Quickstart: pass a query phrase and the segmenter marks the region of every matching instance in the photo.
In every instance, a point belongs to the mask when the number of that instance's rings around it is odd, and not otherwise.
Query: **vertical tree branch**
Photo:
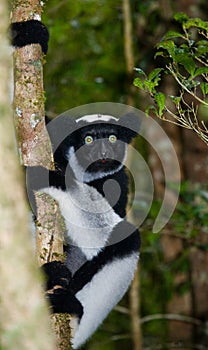
[[[24,47],[15,49],[14,54],[14,117],[18,141],[19,151],[21,155],[22,161],[25,166],[35,166],[40,165],[49,169],[53,168],[53,160],[50,140],[45,125],[45,118],[44,105],[45,99],[43,87],[43,56],[41,48],[39,44],[32,44]],[[40,0],[29,0],[25,1],[13,0],[12,7],[12,22],[19,22],[34,19],[40,19],[42,9]]]
[[[124,53],[126,61],[126,66],[127,76],[129,83],[129,92],[127,98],[127,104],[133,106],[134,106],[134,102],[135,88],[133,84],[134,61],[133,42],[132,37],[133,39],[133,31],[132,24],[131,11],[130,4],[129,0],[123,0],[122,4],[123,10],[124,31]]]
[[[14,115],[20,153],[25,166],[42,166],[49,169],[53,169],[53,164],[51,144],[45,125],[45,119],[44,104],[45,100],[43,86],[43,56],[41,48],[39,44],[32,44],[16,49],[14,53]],[[48,196],[36,193],[37,213],[37,253],[39,264],[50,261],[63,259],[63,231],[62,218],[57,203]],[[12,9],[12,22],[19,22],[33,19],[40,20],[42,8],[40,0],[13,0]],[[53,314],[51,319],[56,336],[57,344],[57,349],[62,350],[70,349],[70,329],[69,325],[70,315],[62,314]]]
[[[135,89],[131,81],[133,77],[134,61],[133,42],[132,37],[133,39],[132,31],[133,33],[132,26],[132,20],[131,15],[130,0],[123,0],[122,4],[123,6],[124,33],[124,52],[126,60],[126,65],[127,75],[130,82],[129,93],[127,99],[127,104],[133,106],[134,102]],[[131,332],[132,330],[132,338],[134,350],[142,350],[142,335],[140,319],[139,320],[140,312],[140,288],[139,290],[140,283],[140,279],[139,266],[136,271],[134,279],[131,285],[129,294],[130,304],[130,310],[132,325]],[[132,155],[129,149],[128,160],[129,165],[132,160]],[[130,216],[129,219],[132,223],[134,220]]]
[[[8,23],[8,2],[5,0],[0,1],[0,41],[1,45],[0,58],[0,112],[0,159],[1,163],[0,172],[1,183],[0,190],[0,283],[0,300],[1,304],[0,309],[0,318],[1,322],[0,331],[1,348],[5,350],[21,349],[22,350],[35,350],[39,349],[50,350],[54,350],[51,331],[49,331],[46,305],[42,294],[40,277],[34,261],[28,223],[27,222],[28,214],[24,192],[22,173],[17,160],[16,155],[12,121],[12,112],[10,108],[9,89],[11,62],[9,43],[7,39]]]
[[[138,265],[135,275],[133,282],[132,282],[129,294],[130,302],[130,308],[132,324],[132,337],[134,346],[133,350],[141,350],[142,348],[142,335],[140,317],[140,268]]]
[[[65,257],[63,249],[63,245],[65,228],[63,217],[61,215],[59,207],[56,201],[46,194],[38,192],[36,194],[37,214],[38,220],[37,225],[37,258],[40,265],[48,262],[55,261],[65,261]],[[71,332],[70,326],[71,316],[68,314],[51,314],[51,322],[56,336],[57,350],[71,350],[70,342]]]

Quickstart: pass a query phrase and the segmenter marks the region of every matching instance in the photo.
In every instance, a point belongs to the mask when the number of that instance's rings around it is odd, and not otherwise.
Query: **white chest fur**
[[[86,184],[81,183],[77,181],[75,185],[71,190],[65,191],[52,187],[40,190],[50,195],[58,202],[62,214],[65,220],[66,230],[67,230],[65,239],[76,246],[80,247],[84,254],[86,255],[87,259],[91,259],[98,254],[100,250],[104,247],[114,226],[122,220],[119,215],[117,215],[102,195],[94,188]]]

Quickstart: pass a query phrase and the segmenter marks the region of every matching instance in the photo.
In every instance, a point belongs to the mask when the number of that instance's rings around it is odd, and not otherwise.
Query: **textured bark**
[[[24,21],[32,19],[37,19],[38,15],[39,17],[41,16],[42,8],[41,1],[35,0],[28,0],[24,1],[20,0],[13,0],[12,3],[12,22]]]
[[[50,140],[45,125],[45,120],[44,105],[45,99],[43,87],[43,56],[41,48],[39,44],[33,44],[15,50],[14,55],[14,113],[15,123],[18,141],[18,146],[23,164],[27,166],[33,166],[40,165],[50,169],[53,168],[53,160]],[[40,19],[41,9],[40,1],[24,1],[14,0],[12,4],[12,22],[17,22],[32,19]]]
[[[138,266],[135,275],[133,282],[132,282],[129,294],[130,304],[130,313],[132,322],[132,326],[131,333],[132,331],[133,349],[136,350],[141,350],[142,348],[142,335],[140,317],[140,270],[140,266]]]
[[[14,55],[14,114],[15,124],[18,140],[18,146],[24,166],[42,166],[49,169],[54,169],[53,160],[50,140],[45,125],[45,118],[44,105],[45,99],[43,87],[43,56],[41,48],[39,44],[32,44],[15,50]],[[63,257],[63,223],[61,215],[56,202],[46,195],[36,194],[37,206],[37,218],[38,222],[37,229],[37,250],[38,260],[40,264],[55,260],[61,260]],[[18,0],[14,0],[12,4],[12,22],[18,22],[32,19],[41,20],[42,2],[38,0],[30,0],[24,1]],[[70,338],[69,315],[62,315],[56,314],[50,317],[56,337],[57,349],[62,350],[70,349]]]
[[[71,317],[69,314],[63,314],[59,313],[61,314],[55,314],[51,315],[51,323],[54,330],[55,330],[57,347],[58,350],[69,350],[71,349],[70,340],[71,329],[70,325]]]
[[[25,350],[35,350],[39,349],[50,350],[54,350],[52,338],[52,334],[49,330],[48,323],[47,308],[42,294],[41,285],[42,280],[39,275],[33,255],[28,222],[27,221],[28,215],[22,173],[16,155],[15,145],[12,121],[12,112],[10,108],[9,92],[9,88],[11,64],[11,55],[8,41],[6,40],[8,27],[8,10],[7,8],[8,2],[5,0],[0,1],[0,41],[1,45],[0,66],[0,134],[0,159],[1,163],[0,172],[1,183],[0,190],[0,283],[0,318],[1,322],[0,333],[0,345],[1,349],[8,350],[18,349]]]
[[[37,259],[40,265],[53,261],[64,261],[65,259],[63,250],[64,232],[65,228],[63,219],[60,212],[57,202],[48,195],[43,193],[38,192],[36,193],[37,215],[36,231],[37,255]]]
[[[126,61],[126,69],[127,77],[129,81],[129,90],[127,98],[127,104],[129,105],[134,106],[135,88],[132,83],[133,78],[134,64],[133,39],[133,33],[131,12],[130,1],[128,0],[123,0],[122,2],[124,23],[124,53]],[[139,287],[140,283],[140,274],[139,267],[136,271],[135,276],[130,288],[129,297],[129,301],[131,321],[131,331],[133,347],[134,350],[142,350],[142,335],[140,319],[140,291]],[[131,149],[129,148],[127,169],[129,164],[134,160],[131,153]],[[128,214],[128,218],[130,222],[134,222],[134,219]],[[131,202],[131,198],[129,198],[129,202]],[[128,207],[126,211],[128,212]]]
[[[135,88],[133,84],[133,76],[135,64],[134,62],[133,41],[133,31],[132,24],[131,11],[130,4],[129,0],[123,0],[122,3],[123,10],[124,26],[124,53],[126,61],[126,67],[127,77],[129,84],[129,89],[127,97],[127,101],[126,101],[128,105],[134,106],[135,92]]]
[[[37,216],[37,222],[36,226],[37,230],[36,232],[37,242],[37,258],[40,265],[48,262],[55,261],[64,261],[65,257],[63,249],[63,245],[65,228],[64,221],[61,215],[57,202],[48,195],[44,193],[36,192]],[[51,322],[56,338],[57,350],[71,350],[70,341],[71,333],[70,328],[70,324],[71,316],[68,314],[51,314]]]

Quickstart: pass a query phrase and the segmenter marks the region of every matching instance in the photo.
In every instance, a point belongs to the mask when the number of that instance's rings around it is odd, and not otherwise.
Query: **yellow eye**
[[[89,135],[88,134],[85,138],[85,144],[88,145],[93,143],[93,137]]]
[[[109,140],[111,143],[115,143],[117,140],[117,139],[116,135],[113,135],[113,134],[109,136]]]

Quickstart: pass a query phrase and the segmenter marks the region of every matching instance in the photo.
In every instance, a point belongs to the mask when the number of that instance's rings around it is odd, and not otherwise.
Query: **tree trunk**
[[[45,118],[44,105],[45,99],[43,87],[43,56],[41,48],[39,44],[33,44],[18,48],[14,52],[14,110],[15,124],[18,141],[18,146],[22,161],[25,166],[42,166],[52,170],[53,167],[53,162],[52,151],[49,137],[45,125]],[[12,7],[12,22],[18,22],[40,18],[42,9],[40,1],[29,0],[20,2],[19,0],[13,0]]]
[[[123,0],[122,4],[123,8],[124,28],[124,53],[126,61],[126,66],[127,78],[129,82],[129,91],[127,97],[127,104],[134,107],[135,89],[132,82],[133,80],[134,63],[133,40],[132,20],[131,15],[130,0]],[[140,319],[140,271],[139,266],[136,271],[135,276],[130,288],[129,294],[129,298],[131,321],[131,329],[133,348],[135,350],[142,350],[142,333]],[[128,162],[129,164],[133,161],[131,153],[131,149],[129,149],[128,158]],[[128,214],[128,220],[132,222],[135,220]],[[128,207],[127,210],[128,213]]]
[[[27,223],[28,213],[26,204],[22,173],[17,160],[15,148],[14,133],[12,122],[12,112],[10,108],[9,93],[9,87],[11,64],[10,50],[8,41],[6,40],[8,27],[8,15],[7,0],[2,0],[0,4],[0,40],[1,44],[0,67],[0,79],[1,83],[0,88],[0,107],[1,111],[0,120],[0,158],[1,162],[0,173],[1,182],[0,191],[0,211],[1,215],[0,228],[0,296],[1,303],[0,312],[1,325],[0,330],[0,336],[2,349],[7,350],[19,349],[24,350],[54,350],[52,333],[49,331],[47,311],[46,305],[41,288],[41,279],[34,260],[28,222]]]
[[[53,169],[52,150],[50,140],[45,125],[45,112],[44,105],[45,99],[43,87],[43,56],[41,48],[39,44],[32,44],[16,49],[14,53],[14,100],[15,122],[20,153],[25,166],[41,166],[49,169]],[[38,260],[40,264],[58,259],[63,255],[63,231],[62,218],[57,203],[48,196],[36,193],[37,215],[37,252]],[[14,0],[12,6],[12,22],[19,22],[34,19],[41,19],[42,6],[40,0],[30,0],[24,1]],[[56,337],[57,349],[62,350],[70,349],[70,315],[52,314],[51,320]]]
[[[57,260],[58,261],[64,261],[65,257],[63,249],[63,245],[65,228],[64,221],[61,215],[57,202],[48,195],[47,194],[38,192],[36,193],[37,215],[37,258],[40,265],[49,262]],[[56,338],[57,350],[70,350],[71,348],[70,342],[71,334],[70,324],[71,316],[67,314],[56,313],[51,315],[51,320],[52,326],[54,330]]]

